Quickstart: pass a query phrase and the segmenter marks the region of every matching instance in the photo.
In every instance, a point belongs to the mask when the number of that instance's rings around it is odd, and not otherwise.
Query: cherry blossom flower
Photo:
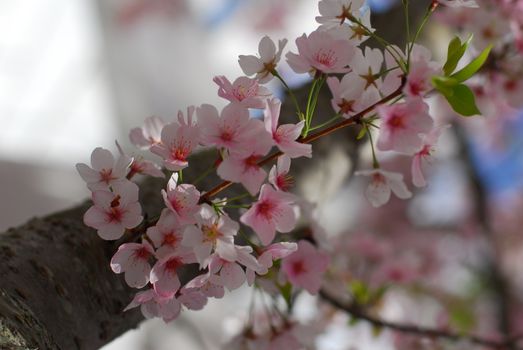
[[[158,143],[151,146],[150,151],[164,159],[164,166],[168,169],[174,171],[178,171],[188,166],[187,158],[198,144],[200,135],[200,130],[198,126],[192,122],[192,115],[194,111],[194,108],[188,108],[187,116],[190,123],[185,123],[183,115],[181,111],[178,114],[178,122],[173,122],[164,126],[161,133],[161,143]]]
[[[219,87],[218,94],[219,96],[228,100],[234,104],[236,103],[245,108],[252,108],[261,109],[265,107],[264,100],[272,94],[267,88],[259,85],[257,80],[246,77],[238,77],[232,84],[225,76],[216,76],[213,80]]]
[[[179,249],[159,259],[153,267],[150,274],[150,281],[153,285],[155,291],[159,296],[169,298],[173,296],[177,292],[181,285],[181,283],[178,277],[177,272],[178,268],[186,264],[193,263],[195,262],[194,254],[190,251],[185,249]]]
[[[463,7],[474,8],[478,8],[479,6],[475,0],[432,0],[434,1],[445,6],[452,7]]]
[[[281,269],[289,281],[293,286],[303,288],[311,294],[317,294],[321,287],[323,274],[327,269],[329,262],[329,257],[326,253],[321,252],[309,242],[305,240],[300,240],[298,243],[298,250],[284,259],[283,258]]]
[[[120,246],[114,255],[111,260],[111,268],[116,274],[125,273],[125,280],[128,285],[135,288],[143,288],[149,281],[149,276],[151,269],[149,262],[149,260],[154,254],[154,249],[146,240],[141,243],[125,243]]]
[[[177,185],[178,174],[174,172],[167,184],[167,191],[163,190],[161,192],[166,205],[174,215],[179,224],[191,224],[196,222],[195,215],[198,210],[198,202],[200,197],[200,193],[195,186],[188,184]]]
[[[304,121],[302,121],[297,124],[290,124],[278,125],[281,106],[281,101],[275,98],[267,100],[267,108],[264,111],[264,115],[265,127],[268,132],[272,134],[272,137],[278,148],[289,157],[294,158],[305,156],[310,158],[312,155],[312,145],[298,142],[296,140],[300,135],[304,125]]]
[[[382,120],[377,145],[378,149],[383,151],[392,150],[408,154],[413,154],[421,146],[421,139],[419,135],[430,131],[433,126],[433,121],[428,112],[428,106],[422,99],[414,98],[408,100],[404,103],[398,103],[393,105],[381,106],[377,106],[377,111]]]
[[[263,245],[267,245],[271,243],[275,236],[276,231],[284,233],[289,232],[294,228],[297,220],[293,205],[295,197],[288,193],[280,191],[275,191],[269,184],[264,184],[261,189],[258,201],[251,206],[251,208],[240,217],[240,221],[253,229],[260,239]]]
[[[262,252],[258,258],[258,261],[263,268],[259,272],[260,276],[266,273],[272,267],[273,261],[277,260],[282,259],[295,252],[298,248],[297,244],[293,242],[278,242],[280,243],[275,243],[262,250]]]
[[[203,144],[206,145],[227,148],[230,152],[242,153],[245,146],[252,139],[255,122],[254,120],[249,119],[249,113],[247,109],[237,104],[230,104],[223,109],[220,116],[215,106],[205,104],[197,109],[198,119],[202,128],[202,134],[201,139]]]
[[[155,317],[161,317],[165,323],[167,323],[177,318],[181,310],[181,303],[175,298],[166,298],[159,296],[153,289],[149,289],[137,293],[129,305],[123,310],[126,311],[139,306],[140,306],[142,314],[148,319]]]
[[[241,264],[247,267],[247,269],[257,271],[261,269],[261,266],[251,253],[254,250],[249,246],[235,246],[236,253],[237,257],[236,260],[230,261],[223,259],[216,255],[213,256],[208,265],[210,274],[209,280],[215,284],[224,286],[230,291],[239,288],[246,280],[246,274],[244,270],[240,265]]]
[[[161,132],[163,128],[166,124],[164,120],[160,118],[155,116],[151,116],[146,119],[143,127],[133,128],[130,132],[129,137],[132,144],[141,149],[148,149],[153,145],[161,143]]]
[[[415,44],[412,49],[409,66],[409,72],[403,92],[408,96],[417,96],[421,97],[432,89],[431,77],[440,73],[441,67],[435,62],[430,61],[431,59],[431,54],[428,49],[420,45]]]
[[[200,268],[206,267],[208,263],[208,259],[214,247],[218,256],[223,259],[230,261],[234,261],[237,257],[234,242],[234,237],[239,229],[239,224],[231,219],[227,214],[218,215],[213,208],[204,203],[200,208],[197,218],[198,223],[197,226],[192,225],[187,227],[184,233],[183,244],[185,246],[193,248],[197,260],[200,264]]]
[[[308,36],[305,34],[295,40],[299,54],[289,52],[286,56],[288,63],[296,73],[310,73],[314,74],[317,70],[322,73],[345,73],[351,70],[347,66],[354,54],[355,49],[351,42],[334,37],[327,31],[314,31]]]
[[[225,291],[223,286],[215,284],[210,281],[211,274],[210,271],[205,274],[200,275],[196,277],[187,283],[184,288],[196,288],[202,292],[206,297],[223,298]]]
[[[223,179],[229,181],[242,183],[245,188],[254,196],[258,192],[267,175],[266,171],[261,168],[258,164],[262,157],[268,153],[273,143],[269,133],[264,130],[263,123],[258,120],[253,120],[253,130],[259,129],[259,132],[254,133],[258,136],[245,145],[241,154],[232,153],[221,162],[217,169],[217,174]]]
[[[124,233],[126,229],[130,229],[135,227],[141,223],[143,219],[141,215],[141,207],[138,201],[138,186],[130,181],[114,183],[113,187],[114,193],[107,190],[97,190],[92,193],[92,198],[94,205],[88,209],[84,215],[84,224],[98,230],[98,234],[102,239],[109,240],[115,240],[121,237]]]
[[[364,97],[365,80],[359,78],[353,71],[343,76],[340,82],[337,77],[331,77],[327,78],[327,83],[333,96],[331,103],[333,108],[337,113],[341,113],[343,117],[348,118],[369,106],[380,99],[379,94],[374,90]]]
[[[92,168],[83,163],[76,164],[76,168],[83,180],[87,183],[87,187],[92,191],[101,190],[106,190],[118,183],[125,182],[128,169],[133,160],[129,157],[122,154],[116,162],[112,154],[109,150],[99,147],[94,149],[91,155],[91,162]]]
[[[272,80],[272,72],[275,71],[277,64],[280,60],[283,49],[287,43],[287,39],[279,40],[278,45],[278,50],[277,52],[275,44],[268,36],[264,36],[260,41],[258,48],[259,54],[259,58],[253,55],[240,55],[238,61],[244,73],[248,76],[256,74],[256,79],[262,84]]]
[[[426,162],[430,159],[435,147],[438,140],[443,130],[449,127],[449,125],[444,125],[446,126],[437,127],[432,130],[422,138],[422,146],[414,155],[412,162],[411,170],[412,174],[412,179],[414,186],[418,187],[422,187],[426,186],[426,182],[422,170],[422,163]]]
[[[156,225],[148,228],[146,232],[148,237],[150,238],[157,250],[156,255],[162,257],[180,248],[182,243],[184,226],[181,225],[175,214],[170,209],[164,209],[161,213],[160,217]]]
[[[191,310],[199,310],[203,309],[207,302],[207,296],[198,289],[196,288],[190,288],[184,287],[180,290],[180,294],[177,299],[180,302],[187,308]]]
[[[356,77],[363,80],[364,84],[364,90],[371,88],[377,89],[378,91],[383,81],[379,75],[384,59],[382,51],[378,49],[372,49],[367,46],[364,53],[360,48],[356,50],[351,62],[350,66]]]
[[[165,177],[164,173],[162,172],[161,167],[154,163],[150,161],[144,159],[140,156],[136,157],[132,157],[132,161],[130,165],[128,175],[127,173],[127,178],[130,179],[136,174],[149,175],[154,177],[163,178]],[[121,156],[130,157],[126,155],[119,143],[117,141],[115,142]]]
[[[351,21],[351,18],[359,17],[359,10],[364,4],[365,0],[321,0],[318,4],[320,15],[316,17],[316,21],[321,24],[339,25],[343,24],[346,20]]]
[[[371,204],[375,207],[380,207],[389,201],[391,193],[391,190],[398,198],[405,199],[410,198],[412,194],[405,185],[402,174],[394,172],[390,172],[379,169],[374,169],[355,172],[355,175],[371,176],[371,181],[366,190],[366,196]]]
[[[293,184],[293,180],[289,173],[290,165],[291,161],[289,157],[285,155],[281,155],[277,160],[277,164],[272,167],[270,171],[268,181],[274,186],[276,190],[287,192]]]

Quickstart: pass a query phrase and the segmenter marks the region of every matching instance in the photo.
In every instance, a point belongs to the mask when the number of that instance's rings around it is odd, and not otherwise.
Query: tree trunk
[[[26,224],[0,235],[0,276],[0,349],[97,349],[129,329],[135,327],[142,318],[139,310],[121,312],[132,297],[131,289],[126,286],[122,279],[115,276],[108,266],[117,244],[101,240],[94,230],[83,225],[83,214],[91,204],[86,202],[74,208],[45,217],[31,220]],[[160,181],[149,181],[140,188],[145,212],[151,215],[158,213],[162,205],[159,194]]]

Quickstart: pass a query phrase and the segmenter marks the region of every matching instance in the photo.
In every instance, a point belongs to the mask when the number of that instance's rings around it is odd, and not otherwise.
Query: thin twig
[[[404,84],[403,81],[399,88],[389,95],[348,119],[346,119],[327,128],[312,134],[304,138],[300,138],[296,141],[303,143],[311,143],[316,140],[348,126],[359,122],[362,117],[373,110],[380,105],[388,102],[401,95]],[[208,202],[213,197],[233,184],[229,181],[224,181],[207,192],[200,198],[200,203]],[[281,151],[276,151],[256,164],[261,167],[273,161],[283,154]]]
[[[359,306],[355,304],[344,304],[323,290],[321,290],[319,294],[322,299],[338,309],[345,311],[353,317],[368,322],[374,326],[385,328],[400,332],[432,338],[441,338],[453,341],[457,341],[464,340],[474,344],[486,346],[495,349],[505,349],[510,348],[516,350],[523,350],[523,348],[514,345],[520,338],[509,338],[504,341],[498,341],[484,338],[470,334],[463,334],[445,330],[418,326],[409,324],[386,321],[372,316],[368,314]]]

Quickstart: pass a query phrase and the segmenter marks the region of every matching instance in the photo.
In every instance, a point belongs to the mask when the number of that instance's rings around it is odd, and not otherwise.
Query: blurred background
[[[290,38],[287,50],[294,50],[293,38],[316,29],[317,1],[296,0],[1,0],[0,5],[0,206],[0,232],[27,221],[30,217],[44,215],[83,201],[89,194],[74,168],[75,162],[88,162],[91,151],[98,146],[114,150],[115,139],[128,147],[127,133],[130,128],[141,125],[145,117],[154,115],[169,119],[186,106],[207,103],[223,106],[212,78],[216,75],[226,75],[231,81],[242,74],[237,61],[238,54],[256,54],[259,40],[266,33],[274,39]],[[240,329],[250,300],[250,291],[240,289],[220,300],[211,302],[202,312],[187,312],[169,326],[158,320],[143,322],[138,330],[133,330],[102,349],[115,350],[214,349]],[[432,177],[432,185],[417,196],[406,211],[420,226],[447,227],[469,213],[466,171],[455,159],[458,147],[451,137],[446,137],[439,156],[442,160]],[[512,142],[502,149],[474,147],[474,164],[487,189],[496,195],[513,197],[522,184],[522,123],[520,118],[512,121]],[[393,349],[390,333],[384,332],[378,337],[372,336],[372,329],[363,323],[349,329],[342,320],[341,327],[329,329],[318,345],[321,349]],[[351,196],[362,196],[362,190],[343,185],[343,179],[337,179],[326,195],[321,187],[309,197],[325,204],[320,209],[326,229],[340,232],[354,219],[349,215],[339,218],[339,208],[354,206],[345,200]],[[368,3],[378,14],[397,9],[397,0],[373,0]],[[279,70],[293,88],[307,82],[307,77],[294,75],[284,62]],[[314,317],[314,306],[309,297],[303,295],[298,312],[303,319]],[[451,254],[460,255],[463,242],[447,240],[443,243]],[[281,87],[273,81],[270,89],[281,95]],[[392,306],[385,314],[396,316],[399,311]],[[441,36],[441,30],[434,28],[429,37]],[[452,275],[461,282],[464,275]],[[380,18],[390,22],[390,17],[384,15]],[[345,171],[353,166],[348,160]]]

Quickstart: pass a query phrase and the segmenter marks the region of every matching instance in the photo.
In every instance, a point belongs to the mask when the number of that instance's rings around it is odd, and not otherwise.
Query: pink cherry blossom
[[[478,8],[479,6],[475,0],[432,0],[434,1],[448,7],[463,7],[474,8]]]
[[[192,122],[192,115],[195,109],[190,107],[188,110],[187,117],[189,121],[187,124],[181,111],[178,114],[178,121],[170,123],[164,126],[161,133],[161,143],[152,145],[150,149],[151,151],[164,159],[164,166],[168,169],[174,171],[180,170],[188,166],[187,158],[198,144],[200,135],[200,130],[198,126]]]
[[[180,294],[176,299],[183,304],[187,309],[194,310],[199,310],[203,309],[207,302],[207,296],[197,288],[189,288],[185,287],[180,290]]]
[[[129,305],[123,310],[126,311],[139,306],[140,306],[142,314],[148,319],[155,317],[160,317],[167,323],[177,318],[181,310],[181,304],[175,297],[169,298],[165,298],[159,295],[152,289],[148,289],[137,293]]]
[[[168,209],[164,209],[161,214],[159,219],[155,226],[149,227],[146,232],[148,237],[150,238],[156,248],[158,248],[157,255],[162,257],[180,248],[183,238],[183,232],[184,226],[182,226],[174,213]]]
[[[236,261],[228,261],[223,259],[216,255],[213,256],[209,263],[210,281],[215,284],[224,286],[231,291],[240,287],[246,280],[246,274],[244,270],[240,265],[241,264],[251,270],[258,271],[262,268],[256,259],[251,254],[253,250],[250,246],[235,246],[236,253],[237,257]]]
[[[164,178],[165,176],[161,169],[161,167],[154,163],[150,161],[144,159],[140,156],[136,157],[132,157],[132,162],[129,168],[129,171],[126,178],[130,179],[136,174],[150,175],[151,176],[160,178]],[[117,141],[115,142],[121,156],[130,157],[126,155],[119,143]]]
[[[421,97],[432,89],[431,78],[435,75],[440,74],[441,67],[435,62],[431,62],[431,54],[428,49],[420,45],[414,44],[412,50],[409,65],[409,72],[403,92],[408,96],[417,96]]]
[[[258,261],[263,268],[259,272],[260,276],[266,273],[272,267],[273,261],[277,260],[282,259],[295,252],[298,248],[297,244],[293,242],[278,242],[280,243],[275,243],[262,250],[262,252],[258,258]]]
[[[364,0],[321,0],[318,4],[320,15],[316,17],[316,21],[321,24],[339,25],[343,24],[345,20],[349,20],[353,17],[359,17],[359,9],[364,5]]]
[[[143,288],[149,281],[149,276],[151,269],[149,262],[149,260],[154,254],[154,249],[146,240],[141,243],[125,243],[120,246],[114,255],[111,260],[111,268],[116,274],[125,273],[125,280],[128,285],[135,288]]]
[[[295,226],[297,220],[293,205],[295,197],[288,193],[280,191],[275,191],[269,184],[264,184],[261,189],[258,201],[252,205],[250,209],[241,216],[240,221],[245,224],[251,227],[260,238],[262,244],[267,245],[271,243],[275,236],[276,231],[285,233],[291,231]]]
[[[309,242],[305,240],[300,240],[298,243],[298,250],[287,257],[283,259],[281,269],[289,281],[293,286],[303,288],[313,295],[318,293],[322,283],[323,274],[327,269],[329,262],[329,256],[325,253],[321,252]]]
[[[215,249],[217,255],[221,258],[230,261],[236,260],[237,256],[234,244],[234,237],[239,229],[239,224],[231,219],[227,214],[218,215],[213,208],[204,203],[200,208],[197,218],[198,223],[197,226],[192,225],[187,227],[184,233],[183,244],[185,246],[193,248],[197,260],[202,268],[206,267],[208,263],[208,259],[213,249]]]
[[[148,149],[153,145],[161,143],[161,132],[166,123],[163,119],[155,116],[151,116],[146,119],[143,127],[134,128],[130,132],[129,137],[132,144],[139,148],[144,149]]]
[[[177,292],[181,285],[177,272],[178,268],[186,264],[193,263],[195,262],[194,254],[188,250],[180,249],[169,254],[159,259],[153,267],[150,274],[150,281],[153,285],[155,291],[159,296],[170,298]]]
[[[289,173],[290,165],[291,161],[289,157],[285,155],[281,155],[277,160],[277,164],[272,167],[270,171],[268,181],[274,186],[276,190],[287,192],[291,188],[293,184],[293,180]]]
[[[135,227],[141,223],[143,219],[141,215],[141,207],[138,201],[138,186],[130,181],[114,183],[113,187],[114,193],[107,190],[97,190],[92,193],[92,198],[94,205],[88,209],[84,215],[84,223],[88,226],[97,229],[100,237],[106,240],[115,240],[121,237],[124,233],[126,229],[130,229]]]
[[[433,121],[428,112],[428,106],[422,99],[415,98],[409,99],[404,103],[398,103],[393,105],[379,106],[377,111],[382,120],[377,145],[378,149],[383,151],[392,150],[408,154],[412,154],[421,146],[421,139],[419,135],[430,131],[433,126]]]
[[[355,175],[371,176],[371,181],[366,191],[366,196],[370,202],[374,207],[378,207],[388,202],[392,191],[398,198],[405,199],[409,198],[413,195],[407,188],[403,180],[403,175],[399,173],[385,171],[380,169],[374,169],[355,172]]]
[[[197,109],[198,118],[202,128],[202,143],[205,145],[225,148],[232,152],[241,153],[244,145],[251,141],[253,120],[249,119],[249,113],[247,109],[237,104],[230,104],[223,109],[220,116],[215,106],[205,104]]]
[[[422,187],[426,186],[426,182],[422,170],[422,163],[429,161],[433,152],[437,142],[443,130],[449,127],[449,125],[444,125],[446,126],[437,127],[432,130],[422,138],[422,146],[414,155],[411,168],[412,174],[412,179],[414,186],[418,187]]]
[[[195,215],[199,209],[198,206],[198,202],[200,197],[200,193],[195,186],[188,184],[177,185],[178,174],[174,172],[167,184],[167,191],[162,190],[162,195],[167,208],[171,210],[179,224],[191,224],[196,222]]]
[[[263,123],[258,120],[252,120],[253,127],[251,130],[256,137],[246,144],[240,154],[232,153],[221,162],[217,169],[217,173],[222,179],[233,182],[242,183],[245,188],[254,196],[258,192],[267,175],[266,171],[261,168],[258,163],[268,152],[272,146],[273,142],[269,134],[264,129]]]
[[[331,77],[327,78],[327,83],[333,96],[331,103],[333,108],[337,113],[341,113],[343,117],[348,118],[369,106],[381,98],[377,92],[373,93],[372,101],[367,98],[362,98],[362,94],[364,94],[365,81],[357,76],[353,71],[343,76],[340,82],[337,77]]]
[[[276,51],[276,47],[273,41],[268,36],[264,36],[260,41],[258,49],[259,53],[259,58],[253,55],[240,55],[238,61],[244,73],[248,76],[256,74],[256,79],[262,84],[272,80],[272,73],[276,68],[277,64],[280,60],[283,49],[287,42],[287,39],[279,40],[278,45],[278,51]]]
[[[211,274],[209,270],[206,274],[199,275],[187,283],[184,288],[196,288],[202,292],[206,297],[223,298],[225,291],[223,286],[215,284],[210,281]]]
[[[371,89],[379,90],[383,81],[379,75],[384,59],[382,51],[379,49],[372,49],[367,46],[364,53],[360,48],[356,50],[354,55],[350,64],[355,77],[361,79],[364,83],[364,90]]]
[[[296,140],[300,135],[304,125],[304,121],[302,121],[297,124],[290,124],[278,125],[281,106],[281,101],[275,98],[267,100],[267,107],[264,111],[264,115],[265,127],[268,132],[272,134],[272,137],[278,148],[289,157],[294,158],[305,156],[310,158],[312,155],[312,145],[298,142]]]
[[[87,187],[92,191],[101,190],[108,190],[109,188],[117,183],[125,182],[128,169],[133,159],[122,154],[116,162],[111,152],[106,149],[98,147],[94,149],[91,155],[91,164],[92,168],[83,163],[76,164],[76,168],[83,180],[87,183]]]
[[[225,76],[216,76],[213,80],[219,87],[218,94],[219,96],[228,100],[234,104],[239,104],[245,108],[253,108],[262,109],[265,105],[264,100],[272,94],[267,88],[259,85],[257,80],[246,77],[238,77],[232,84]]]
[[[345,73],[351,70],[347,66],[350,62],[355,50],[354,46],[347,40],[338,39],[333,36],[327,31],[314,31],[307,37],[305,33],[295,41],[298,49],[298,54],[290,52],[286,54],[287,62],[296,73],[314,73],[318,71],[322,73]]]

